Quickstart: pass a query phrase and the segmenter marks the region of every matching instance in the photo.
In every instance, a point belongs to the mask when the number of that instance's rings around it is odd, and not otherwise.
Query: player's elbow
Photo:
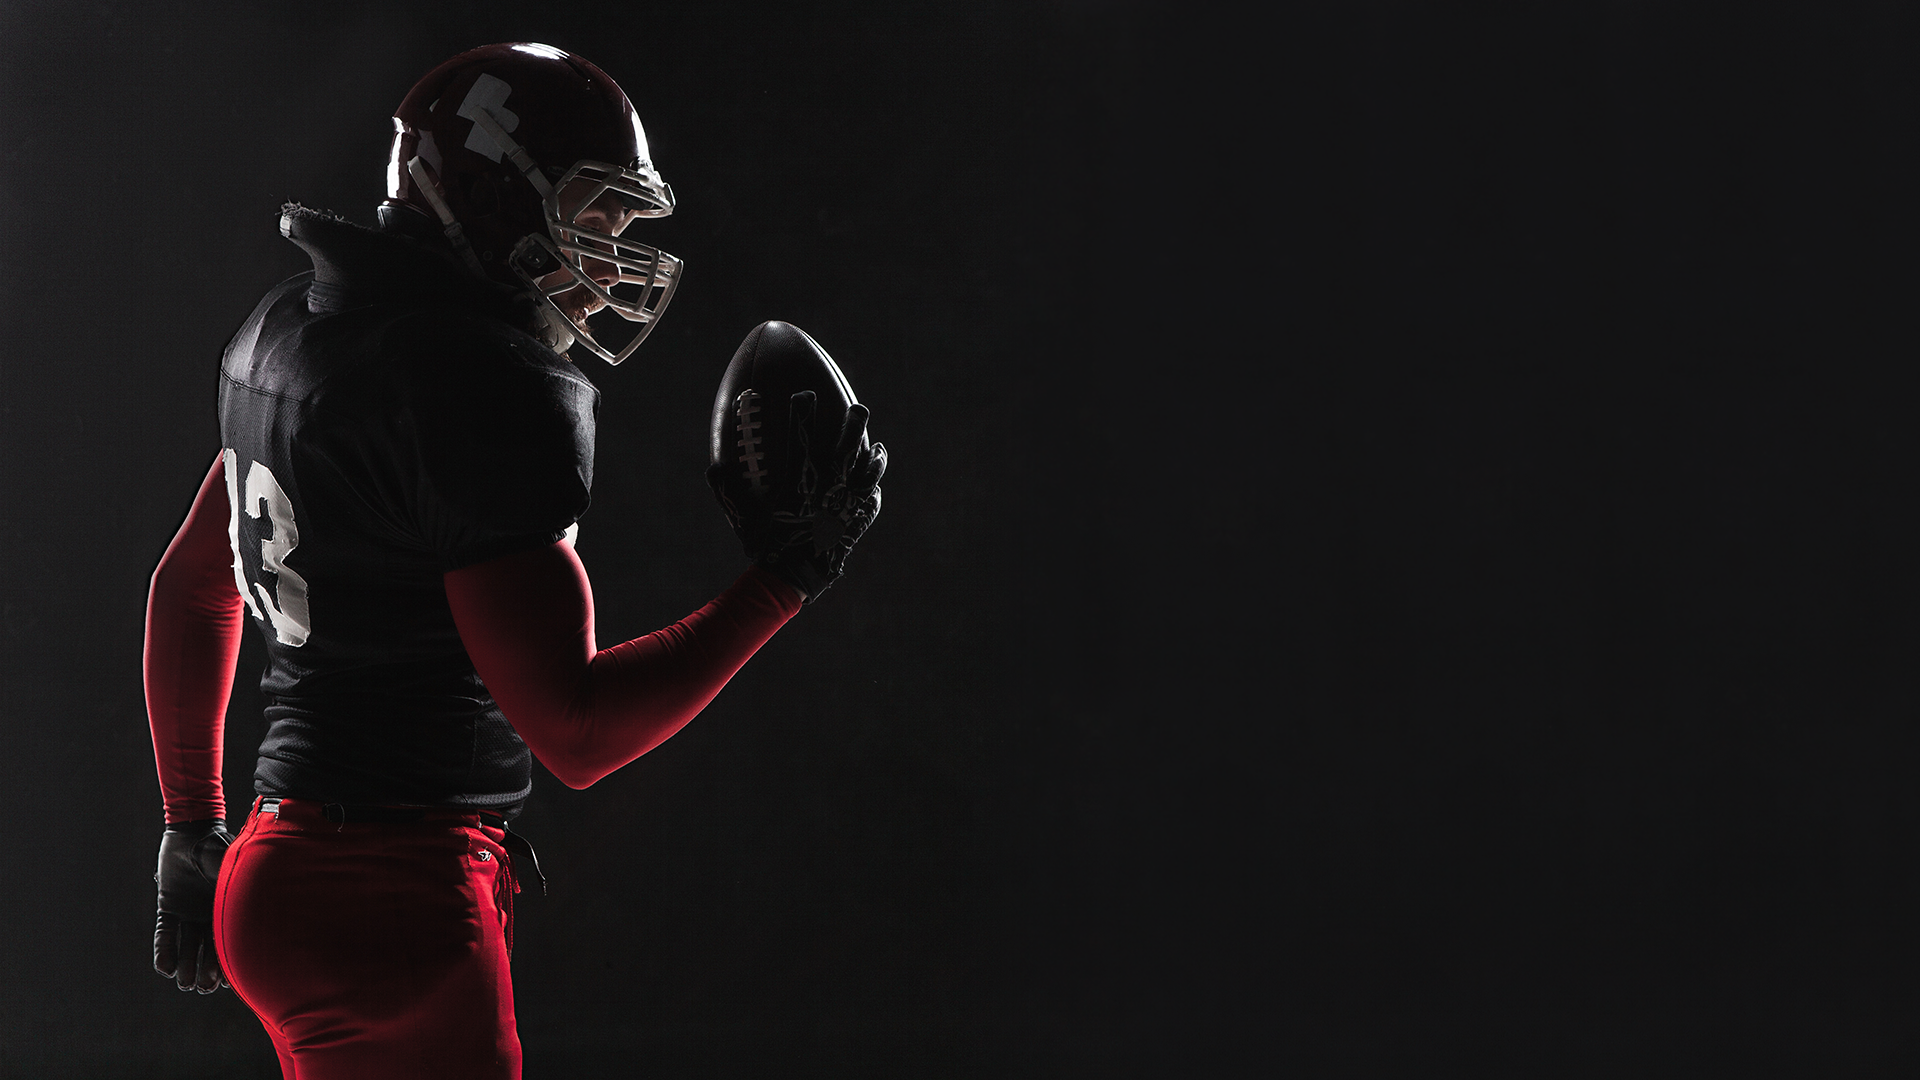
[[[563,772],[555,772],[556,777],[566,786],[575,790],[585,790],[602,778],[602,774],[587,770],[568,770]]]
[[[523,707],[506,709],[507,714],[537,760],[557,779],[569,788],[583,791],[614,770],[599,759],[591,726],[579,703],[581,694],[575,692],[566,708],[554,708],[550,702],[563,696],[556,693],[548,695],[548,705],[539,708]]]
[[[147,597],[148,617],[152,618],[157,613],[164,615],[176,615],[190,608],[195,598],[189,577],[179,565],[163,560],[150,576]]]
[[[147,598],[149,611],[185,608],[211,618],[237,617],[242,604],[229,563],[197,557],[176,547],[164,554],[149,577]]]
[[[150,603],[156,598],[169,596],[176,591],[181,575],[179,568],[171,559],[171,553],[164,555],[149,577],[148,599]]]
[[[608,770],[597,768],[594,763],[566,754],[537,754],[538,758],[551,774],[564,785],[575,790],[583,790],[591,786],[607,775]]]

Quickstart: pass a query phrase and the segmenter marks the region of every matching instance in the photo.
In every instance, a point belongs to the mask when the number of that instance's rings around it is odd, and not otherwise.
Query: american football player
[[[847,550],[877,510],[885,449],[864,439],[867,410],[852,406],[838,441],[817,440],[800,472],[839,486],[838,517],[794,524],[792,506],[818,502],[733,490],[722,502],[755,563],[708,605],[663,630],[601,650],[596,644],[591,588],[571,540],[592,488],[597,391],[565,353],[625,361],[663,317],[682,273],[681,261],[626,234],[676,207],[627,95],[595,64],[550,46],[515,42],[467,51],[428,73],[398,107],[385,199],[371,228],[294,204],[284,209],[280,230],[312,258],[313,268],[270,289],[225,351],[218,393],[222,446],[150,583],[144,661],[149,718],[165,806],[153,962],[184,991],[231,986],[262,1019],[287,1078],[519,1077],[521,1056],[509,974],[514,894],[539,874],[529,846],[508,828],[530,792],[533,757],[569,786],[582,789],[657,746],[693,718],[765,641],[840,572]],[[223,720],[245,623],[266,639],[265,732],[244,827],[231,834],[221,784]]]

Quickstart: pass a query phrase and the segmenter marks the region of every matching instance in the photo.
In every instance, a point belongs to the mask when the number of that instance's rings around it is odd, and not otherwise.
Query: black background
[[[283,199],[371,219],[394,105],[419,74],[466,46],[538,39],[593,58],[633,96],[682,209],[650,234],[689,266],[662,330],[621,369],[582,365],[604,392],[595,505],[581,526],[605,643],[651,630],[705,601],[738,567],[700,476],[711,391],[739,336],[766,317],[805,326],[845,367],[894,454],[885,511],[842,584],[774,640],[692,727],[584,794],[540,776],[524,820],[554,887],[520,906],[515,984],[529,1076],[1438,1075],[1909,1075],[1916,1064],[1917,592],[1912,354],[1913,14],[1895,5],[1364,5],[1237,24],[1185,7],[1080,2],[1031,5],[711,4],[547,14],[505,4],[0,8],[0,724],[0,809],[15,841],[0,890],[10,974],[0,995],[0,1076],[270,1076],[268,1044],[235,998],[179,995],[145,969],[159,801],[140,703],[143,584],[215,450],[214,358],[263,288],[303,265],[273,225]],[[242,795],[259,729],[250,647],[229,725],[229,796]]]

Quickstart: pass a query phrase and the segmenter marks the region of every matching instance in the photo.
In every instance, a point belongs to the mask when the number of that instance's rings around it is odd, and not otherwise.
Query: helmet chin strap
[[[476,275],[487,276],[485,271],[464,234],[464,230],[445,201],[437,185],[427,173],[420,157],[416,156],[407,162],[407,169],[416,186],[426,198],[443,224],[443,232],[466,264]]]

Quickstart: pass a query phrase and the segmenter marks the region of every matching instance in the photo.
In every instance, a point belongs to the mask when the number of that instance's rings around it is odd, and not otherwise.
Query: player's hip
[[[517,1058],[509,964],[513,881],[501,830],[470,811],[429,811],[412,820],[368,821],[374,814],[328,813],[324,803],[260,799],[224,863],[215,904],[215,939],[232,985],[297,1060],[371,1060],[433,1044],[440,1055],[480,1053],[486,1062]]]

